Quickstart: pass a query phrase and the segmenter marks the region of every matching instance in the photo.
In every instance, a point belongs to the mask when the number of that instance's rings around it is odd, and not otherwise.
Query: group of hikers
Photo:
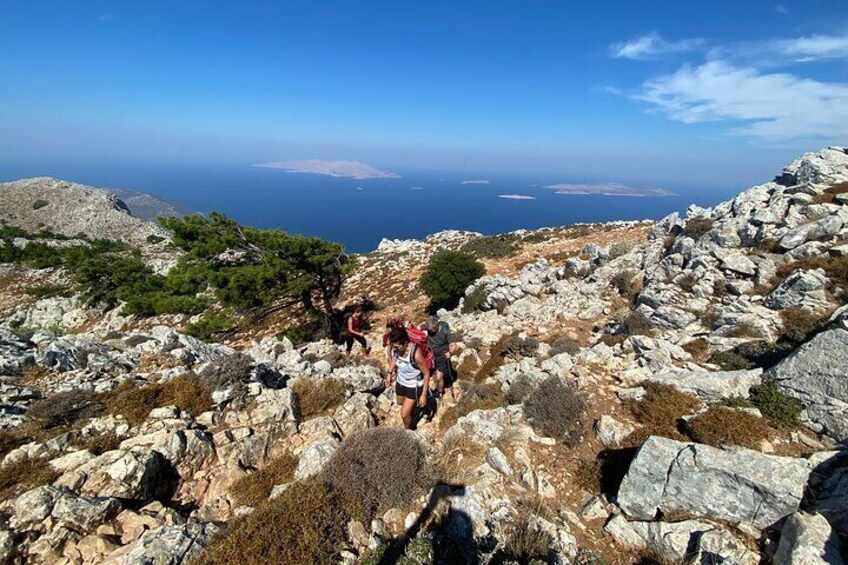
[[[432,315],[424,323],[417,325],[401,317],[394,317],[387,320],[383,340],[383,346],[388,366],[385,387],[390,389],[394,381],[396,396],[405,428],[413,429],[422,416],[431,419],[435,412],[435,401],[443,396],[446,386],[452,384],[451,347],[449,325]],[[370,356],[371,351],[364,333],[368,320],[365,310],[359,305],[347,319],[345,325],[345,336],[346,354],[351,355],[354,342],[359,343],[366,357]]]

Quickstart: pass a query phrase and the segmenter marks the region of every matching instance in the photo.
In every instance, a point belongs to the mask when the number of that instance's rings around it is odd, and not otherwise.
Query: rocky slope
[[[464,561],[479,563],[506,554],[556,563],[671,563],[796,564],[843,563],[848,532],[848,475],[843,447],[848,436],[848,263],[848,185],[848,152],[830,147],[795,160],[777,177],[709,210],[694,207],[654,223],[553,229],[525,238],[514,257],[486,261],[490,274],[475,283],[458,309],[441,313],[459,339],[454,360],[459,379],[432,422],[423,422],[415,435],[430,466],[440,468],[442,483],[424,495],[379,511],[372,520],[347,522],[333,562],[373,562],[403,539],[404,563],[459,562],[446,548],[465,547]],[[4,562],[65,563],[187,563],[213,549],[230,524],[230,537],[246,523],[235,518],[263,511],[268,496],[284,499],[292,484],[316,477],[357,431],[400,426],[393,391],[383,389],[380,363],[341,357],[335,344],[320,342],[300,346],[253,331],[254,341],[239,349],[197,341],[167,326],[137,327],[109,312],[97,313],[96,322],[76,323],[91,316],[71,308],[62,314],[76,330],[61,336],[48,328],[40,300],[13,308],[0,333],[0,424],[8,435],[1,464],[0,553]],[[395,299],[386,309],[416,315],[422,305],[410,275],[435,248],[460,246],[478,235],[453,232],[422,242],[387,242],[363,259],[346,292]],[[266,477],[282,458],[293,459],[291,472],[273,476],[257,501],[239,496],[244,477]],[[315,390],[337,392],[314,410]]]
[[[35,232],[45,227],[61,235],[72,237],[82,233],[94,239],[99,238],[125,241],[137,245],[146,245],[150,236],[161,238],[167,237],[167,232],[152,222],[133,216],[125,204],[115,196],[104,190],[46,177],[39,177],[0,184],[0,218],[10,225],[22,228],[30,232]]]

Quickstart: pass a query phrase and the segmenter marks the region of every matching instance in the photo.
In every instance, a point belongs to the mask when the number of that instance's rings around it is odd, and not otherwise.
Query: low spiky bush
[[[714,221],[709,218],[693,218],[688,220],[683,230],[682,234],[695,240],[699,239],[713,228]]]
[[[192,373],[175,377],[161,386],[157,400],[157,404],[161,406],[175,405],[180,409],[187,412],[193,416],[197,416],[211,408],[212,400],[210,391],[202,386],[198,377]]]
[[[763,415],[767,417],[770,423],[776,427],[787,429],[797,428],[800,424],[800,415],[803,409],[802,403],[780,391],[777,381],[773,379],[765,379],[760,386],[752,387],[750,391],[750,400],[753,405],[760,410]]]
[[[57,393],[37,401],[32,404],[27,411],[27,417],[41,428],[47,430],[63,426],[70,426],[78,421],[98,416],[103,412],[104,406],[99,400],[96,394],[91,391],[79,390]]]
[[[367,523],[376,515],[391,508],[404,506],[430,490],[434,485],[437,477],[433,469],[427,464],[425,450],[415,434],[406,430],[385,428],[374,428],[346,437],[320,475],[320,479],[337,495],[346,511],[353,517]]]
[[[580,353],[581,349],[580,344],[574,339],[568,336],[559,336],[550,342],[550,355],[553,356],[564,353],[567,353],[571,355],[576,355]]]
[[[552,376],[541,383],[527,398],[524,405],[524,413],[529,422],[535,429],[568,445],[574,445],[581,440],[587,424],[587,405],[584,395],[577,390],[574,386],[567,384],[557,376]]]

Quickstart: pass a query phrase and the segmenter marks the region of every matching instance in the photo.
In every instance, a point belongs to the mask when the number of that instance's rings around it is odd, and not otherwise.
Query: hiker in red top
[[[364,351],[367,358],[370,353],[370,348],[368,347],[365,335],[362,331],[364,323],[363,312],[361,307],[357,307],[352,315],[348,317],[346,324],[345,340],[346,346],[346,352],[349,357],[351,353],[354,341],[358,342]]]

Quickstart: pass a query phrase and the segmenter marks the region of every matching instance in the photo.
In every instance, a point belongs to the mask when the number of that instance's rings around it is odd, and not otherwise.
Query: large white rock
[[[820,515],[799,512],[790,516],[786,521],[782,529],[778,548],[773,560],[774,565],[841,565],[843,561],[840,555],[838,539],[825,518]]]
[[[810,470],[803,459],[772,456],[745,449],[726,451],[699,444],[681,442],[652,435],[640,448],[621,485],[618,496],[618,504],[627,515],[640,520],[653,520],[658,513],[684,512],[696,517],[710,518],[753,527],[758,530],[768,527],[798,510]]]

